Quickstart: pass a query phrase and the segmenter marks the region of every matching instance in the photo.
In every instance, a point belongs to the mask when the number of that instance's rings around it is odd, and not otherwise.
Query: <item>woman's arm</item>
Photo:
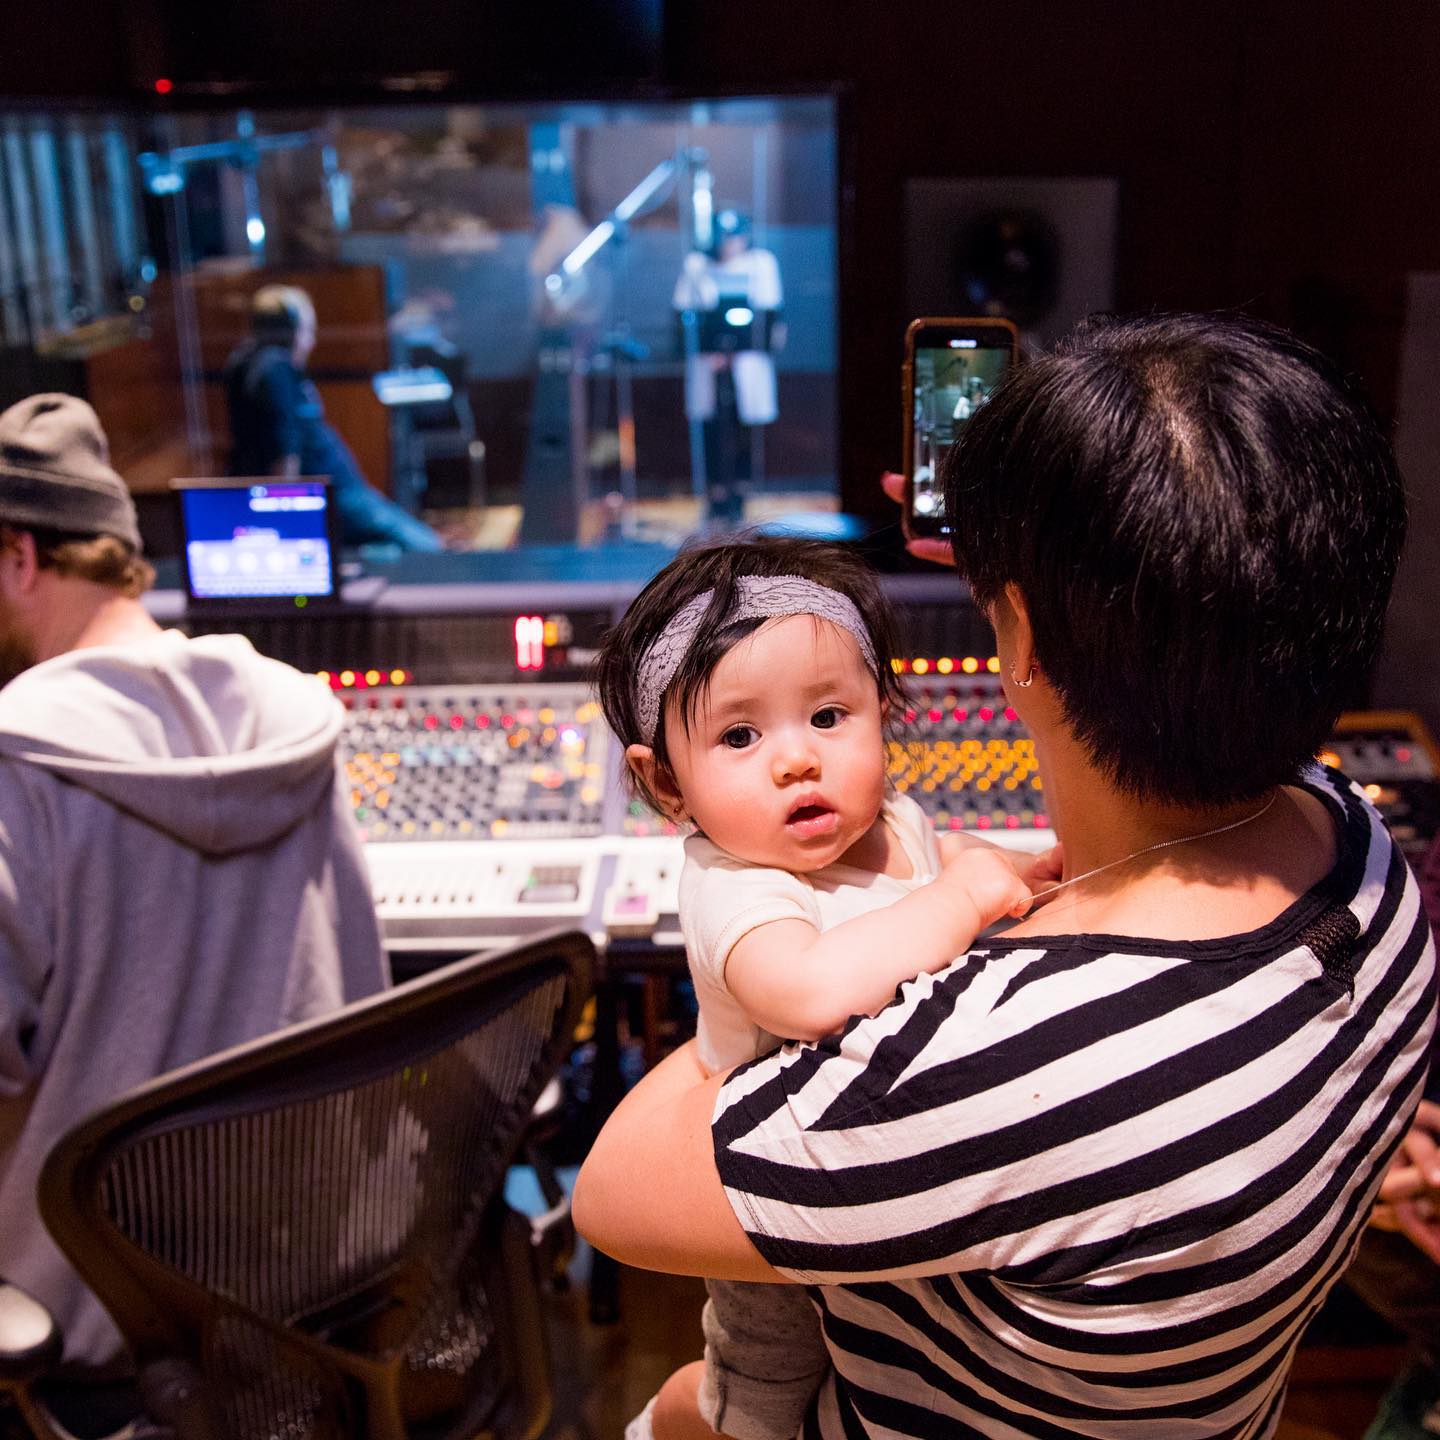
[[[949,859],[939,877],[893,903],[819,932],[803,920],[775,920],[749,931],[733,946],[725,964],[725,986],[753,1022],[773,1034],[792,1039],[815,1040],[840,1030],[854,1014],[872,1015],[889,1003],[902,983],[946,967],[967,950],[981,930],[1003,916],[1021,911],[1031,895],[1007,853],[987,845],[963,849]]]
[[[763,1260],[738,1223],[720,1183],[713,1152],[711,1117],[725,1074],[707,1077],[698,1061],[694,1040],[669,1056],[637,1084],[606,1121],[577,1178],[572,1203],[576,1229],[598,1249],[633,1267],[725,1279],[780,1282],[785,1279]]]

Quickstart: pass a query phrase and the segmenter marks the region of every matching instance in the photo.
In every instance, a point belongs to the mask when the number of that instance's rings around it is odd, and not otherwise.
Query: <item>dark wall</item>
[[[151,0],[162,7],[169,44],[167,62],[176,78],[260,76],[290,88],[324,85],[354,86],[372,79],[414,72],[443,72],[499,93],[542,88],[583,77],[591,83],[608,78],[655,76],[661,60],[661,0],[546,0],[538,5],[517,0],[341,0],[218,0],[208,5],[189,0]]]
[[[151,96],[155,79],[174,80],[178,99],[187,84],[261,81],[298,94],[321,87],[359,90],[387,78],[425,72],[500,94],[554,89],[559,95],[579,80],[591,87],[612,80],[658,80],[662,48],[662,0],[367,0],[209,0],[68,0],[59,8],[34,0],[12,0],[4,9],[4,40],[0,47],[0,96]]]
[[[132,93],[143,55],[158,48],[162,35],[154,0],[134,0],[133,6],[124,6],[117,0],[67,0],[63,8],[31,0],[11,0],[3,10],[3,40],[0,44],[0,97],[69,98],[90,97],[112,99]]]
[[[1358,8],[1322,0],[1267,0],[1199,6],[1167,0],[1112,0],[1096,5],[1025,2],[965,7],[926,0],[688,0],[669,9],[668,52],[673,79],[697,87],[847,80],[854,88],[854,252],[843,314],[845,483],[851,505],[873,510],[873,474],[897,460],[896,378],[904,322],[901,219],[904,181],[910,176],[1115,175],[1121,182],[1116,298],[1122,308],[1236,306],[1295,327],[1361,374],[1382,412],[1393,413],[1405,272],[1440,267],[1440,185],[1432,184],[1440,141],[1440,10],[1407,3]]]

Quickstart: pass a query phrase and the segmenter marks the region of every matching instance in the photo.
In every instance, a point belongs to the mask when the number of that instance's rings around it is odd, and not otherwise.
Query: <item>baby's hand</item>
[[[1008,915],[1019,918],[1028,910],[1032,899],[1031,888],[1016,870],[1017,854],[986,845],[979,845],[961,850],[946,862],[936,883],[948,886],[961,887],[979,914],[981,929]]]
[[[1040,853],[1008,852],[1015,858],[1017,871],[1032,889],[1038,890],[1060,882],[1063,877],[1064,863],[1063,846],[1059,843]]]
[[[998,845],[974,835],[956,834],[945,834],[938,837],[942,865],[951,863],[961,855],[984,849],[1003,856],[1024,883],[1034,891],[1059,882],[1063,876],[1063,846],[1058,843],[1044,851],[1037,853]]]

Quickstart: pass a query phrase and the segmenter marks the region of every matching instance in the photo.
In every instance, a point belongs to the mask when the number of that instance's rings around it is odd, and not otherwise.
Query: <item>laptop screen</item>
[[[187,589],[194,600],[334,598],[338,579],[330,511],[331,495],[325,479],[269,479],[191,482],[178,480]]]

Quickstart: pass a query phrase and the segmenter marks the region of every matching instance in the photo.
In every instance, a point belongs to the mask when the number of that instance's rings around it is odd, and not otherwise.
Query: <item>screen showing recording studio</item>
[[[387,105],[66,118],[32,114],[0,120],[23,134],[15,183],[54,213],[34,230],[39,246],[51,235],[70,278],[52,296],[42,283],[4,324],[43,372],[16,381],[90,395],[111,435],[115,461],[138,497],[150,549],[178,555],[179,537],[153,520],[175,475],[331,475],[342,546],[375,561],[412,552],[546,553],[547,574],[594,574],[604,556],[635,555],[648,573],[688,537],[796,515],[822,525],[838,511],[836,409],[837,115],[833,96],[623,102]],[[58,273],[37,251],[37,276]]]

